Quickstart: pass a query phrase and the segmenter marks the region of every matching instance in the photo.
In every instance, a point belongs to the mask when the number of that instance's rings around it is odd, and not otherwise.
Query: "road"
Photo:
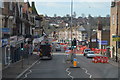
[[[72,79],[79,78],[91,78],[89,79],[98,78],[118,78],[118,67],[115,66],[110,64],[94,63],[93,64],[91,59],[87,59],[87,58],[81,55],[77,55],[78,65],[80,68],[69,68],[73,65],[71,64],[70,63],[65,61],[66,59],[66,55],[63,53],[54,53],[53,58],[52,60],[38,60],[37,63],[36,63],[28,70],[23,74],[22,74],[21,78],[26,78],[24,79],[29,78],[68,78]]]

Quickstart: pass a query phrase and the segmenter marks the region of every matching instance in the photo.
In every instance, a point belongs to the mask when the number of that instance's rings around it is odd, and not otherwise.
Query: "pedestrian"
[[[115,47],[112,45],[112,57],[114,58]]]
[[[29,45],[29,54],[33,55],[31,54],[33,54],[33,48],[31,42]]]

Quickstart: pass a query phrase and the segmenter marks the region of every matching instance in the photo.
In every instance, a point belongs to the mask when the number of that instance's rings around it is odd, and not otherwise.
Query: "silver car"
[[[88,53],[86,55],[87,58],[92,58],[96,56],[94,53],[94,51],[88,51]]]
[[[85,49],[84,52],[84,54],[82,55],[86,56],[88,52],[88,51],[92,51],[89,49]]]

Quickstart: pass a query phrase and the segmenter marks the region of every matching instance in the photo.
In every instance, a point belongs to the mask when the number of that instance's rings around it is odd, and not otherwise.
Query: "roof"
[[[81,26],[77,29],[80,31],[85,31],[85,28],[82,26]]]

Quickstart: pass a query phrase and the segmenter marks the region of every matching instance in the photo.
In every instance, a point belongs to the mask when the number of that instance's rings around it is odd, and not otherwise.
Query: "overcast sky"
[[[102,16],[107,16],[105,15],[110,14],[110,10],[111,0],[73,0],[73,12],[76,12],[77,16],[77,17],[82,16],[80,15],[84,13],[87,17],[90,13],[92,16],[97,16],[101,15]],[[47,14],[49,16],[54,16],[54,14],[57,14],[57,16],[65,16],[66,14],[70,14],[71,10],[70,12],[71,8],[70,10],[71,7],[70,2],[72,0],[29,0],[29,2],[30,2],[34,1],[35,3],[36,8],[39,14],[43,14],[43,15]],[[26,1],[28,0],[24,0]]]

